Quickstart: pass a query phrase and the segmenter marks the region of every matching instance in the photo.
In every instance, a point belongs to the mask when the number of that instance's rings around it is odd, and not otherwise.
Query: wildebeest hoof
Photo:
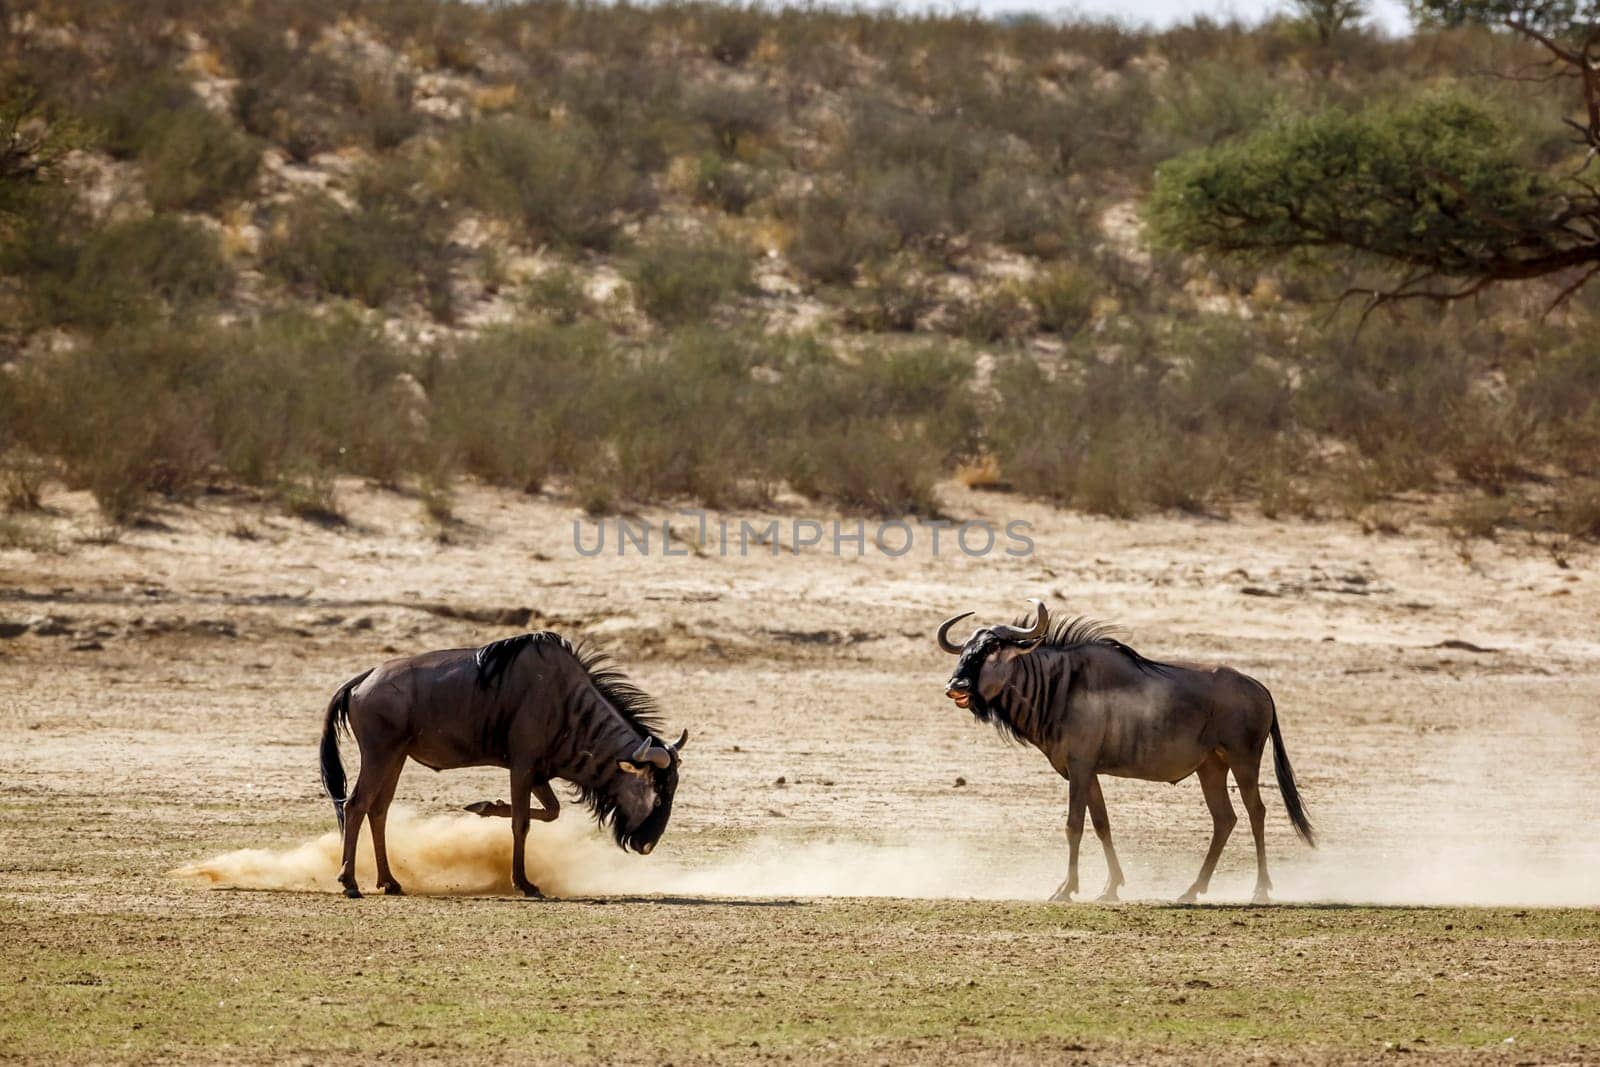
[[[386,895],[399,896],[405,895],[404,890],[398,882],[391,881],[382,886]]]
[[[537,886],[533,885],[519,887],[525,898],[532,899],[545,899],[543,894]]]
[[[1252,902],[1253,905],[1266,905],[1271,903],[1267,889],[1258,889],[1253,893]]]
[[[1180,896],[1175,902],[1179,904],[1196,904],[1198,893],[1191,889]]]
[[[1118,892],[1116,887],[1109,887],[1096,898],[1096,902],[1106,903],[1119,902]]]
[[[1076,892],[1076,887],[1070,887],[1063,885],[1049,898],[1051,902],[1070,902],[1074,893]]]
[[[360,899],[363,895],[355,885],[346,885],[343,891],[345,897],[352,899]]]
[[[465,806],[463,810],[473,813],[481,817],[511,817],[512,809],[510,804],[500,801],[491,802],[487,801],[479,801]]]

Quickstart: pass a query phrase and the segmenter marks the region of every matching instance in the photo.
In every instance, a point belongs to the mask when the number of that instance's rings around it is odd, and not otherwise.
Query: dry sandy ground
[[[906,556],[788,550],[791,520],[835,515],[780,508],[780,554],[756,545],[745,558],[694,545],[689,518],[663,555],[658,510],[649,552],[576,552],[573,510],[554,500],[469,489],[443,542],[413,498],[351,484],[340,487],[350,526],[324,529],[231,497],[208,498],[104,545],[81,539],[95,525],[82,497],[62,493],[42,523],[60,551],[0,550],[0,805],[1,1059],[320,1059],[333,1050],[416,1059],[663,1058],[659,1034],[689,1035],[676,1057],[1013,1061],[1190,1058],[1362,1060],[1403,1042],[1425,1058],[1579,1062],[1600,1057],[1600,631],[1600,574],[1583,553],[1564,561],[1528,543],[1457,545],[1420,520],[1396,535],[1248,517],[1122,522],[1063,514],[1005,496],[948,488],[947,509],[960,518],[1031,522],[1031,557],[928,552],[929,530]],[[395,653],[477,643],[535,627],[598,637],[691,736],[673,826],[653,857],[625,857],[592,836],[573,807],[534,842],[540,879],[555,893],[626,903],[480,907],[458,897],[348,903],[331,894],[331,813],[317,786],[314,746],[329,692],[346,677]],[[961,609],[1008,619],[1035,595],[1061,613],[1115,620],[1127,641],[1151,657],[1231,662],[1269,685],[1323,848],[1299,845],[1269,784],[1269,853],[1282,902],[1516,906],[1523,911],[1209,910],[955,903],[970,898],[1039,902],[1062,876],[1065,787],[1036,752],[1008,746],[940,697],[950,661],[930,640],[938,620]],[[411,1016],[383,1027],[316,981],[355,982],[364,942],[401,937],[399,988],[412,973],[505,983],[489,945],[534,935],[547,958],[575,952],[559,998],[530,1030],[478,1019],[445,1040]],[[506,796],[500,772],[433,773],[411,767],[398,800],[414,817],[390,829],[400,877],[415,891],[501,891],[507,824],[447,815],[466,802]],[[1168,901],[1194,876],[1210,827],[1197,784],[1104,783],[1131,900]],[[647,992],[682,980],[712,1001],[665,1030],[632,1023],[594,1035],[622,1004],[576,1001],[566,985],[603,974],[618,999],[643,976],[583,952],[632,935],[660,953],[663,934],[677,944]],[[1110,967],[1124,986],[1042,1004],[1030,985],[1094,969],[1135,937],[1139,953]],[[1225,853],[1209,901],[1246,901],[1254,876],[1247,831]],[[218,893],[169,871],[243,848],[209,870],[226,884],[304,888],[312,893]],[[207,1010],[214,984],[271,975],[238,1018]],[[1371,983],[1405,979],[1464,994],[1401,1004]],[[1253,978],[1293,1014],[1264,1029],[1250,1005]],[[1334,1018],[1312,1011],[1323,983],[1362,1001]],[[1104,869],[1091,835],[1085,843],[1084,883],[1093,895]],[[1327,937],[1352,939],[1311,968],[1303,945]],[[1242,975],[1253,926],[1275,954]]]

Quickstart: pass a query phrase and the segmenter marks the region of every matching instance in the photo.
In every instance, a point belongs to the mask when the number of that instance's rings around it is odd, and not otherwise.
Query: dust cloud
[[[650,895],[736,898],[873,896],[936,899],[1040,900],[1049,895],[1064,871],[1060,842],[1015,842],[1016,860],[997,864],[992,843],[926,840],[891,846],[852,841],[801,842],[773,837],[756,838],[706,862],[687,864],[660,855],[647,858],[623,853],[585,821],[573,819],[529,829],[528,874],[549,896],[566,897]],[[1600,844],[1571,840],[1535,845],[1504,832],[1476,842],[1446,835],[1420,846],[1397,839],[1330,841],[1316,851],[1279,841],[1271,852],[1277,902],[1421,905],[1590,906],[1600,904]],[[430,895],[511,895],[509,823],[456,814],[417,817],[397,807],[390,814],[388,837],[393,870],[408,892]],[[339,835],[331,832],[289,848],[238,850],[170,872],[178,879],[217,888],[335,892],[340,846]],[[1130,880],[1123,900],[1171,900],[1189,884],[1206,844],[1199,838],[1192,852],[1138,857],[1136,841],[1121,849]],[[1205,903],[1246,902],[1254,882],[1247,825],[1242,820]],[[1104,875],[1097,843],[1087,833],[1080,876],[1085,899],[1097,893]],[[369,834],[364,832],[356,866],[360,884],[369,891],[376,881]]]
[[[926,842],[887,846],[850,842],[799,843],[772,838],[755,838],[709,864],[686,866],[657,855],[647,858],[623,852],[584,820],[574,819],[530,827],[526,866],[530,877],[546,894],[563,897],[642,894],[741,897],[794,896],[875,896],[1013,899],[1037,895],[1038,874],[1017,871],[997,877],[991,863],[960,843]],[[510,880],[511,838],[508,820],[456,815],[417,817],[396,806],[389,816],[387,838],[392,870],[408,892],[428,894],[508,894],[514,891]],[[335,892],[341,845],[338,834],[331,832],[282,850],[248,849],[228,853],[170,872],[179,879],[220,888]],[[370,834],[364,831],[357,857],[357,878],[364,888],[376,881]]]

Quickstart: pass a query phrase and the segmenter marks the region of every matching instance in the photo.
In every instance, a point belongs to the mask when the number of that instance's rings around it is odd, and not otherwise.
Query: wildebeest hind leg
[[[1265,806],[1260,796],[1258,779],[1260,754],[1256,753],[1254,762],[1248,756],[1231,763],[1234,776],[1250,822],[1255,845],[1258,873],[1252,903],[1265,904],[1270,902],[1269,895],[1272,885],[1268,873],[1264,835]]]
[[[1118,900],[1117,889],[1126,883],[1112,843],[1109,819],[1098,777],[1090,777],[1088,789],[1088,808],[1093,827],[1103,847],[1108,870],[1107,883],[1102,893],[1097,899],[1102,902],[1114,902]]]
[[[1217,861],[1237,820],[1227,793],[1227,766],[1214,754],[1197,768],[1196,773],[1200,781],[1214,824],[1213,836],[1199,875],[1189,889],[1177,900],[1181,903],[1193,903],[1199,894],[1206,892]]]
[[[378,886],[388,895],[403,895],[403,889],[390,871],[386,846],[386,819],[406,758],[402,753],[395,761],[392,768],[386,776],[374,800],[368,816],[369,825],[373,839]]]

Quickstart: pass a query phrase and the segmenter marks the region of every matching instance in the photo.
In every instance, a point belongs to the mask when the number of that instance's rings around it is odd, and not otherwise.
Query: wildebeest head
[[[960,657],[946,686],[946,695],[959,707],[969,711],[982,722],[991,719],[990,704],[1006,685],[1016,660],[1037,648],[1048,632],[1049,614],[1045,605],[1037,599],[1030,599],[1036,618],[1031,626],[1000,625],[977,628],[963,644],[956,644],[947,636],[951,627],[973,613],[965,612],[946,620],[938,629],[937,640],[942,650]]]
[[[619,776],[613,794],[618,810],[612,825],[613,834],[619,845],[647,855],[651,852],[667,827],[679,778],[681,751],[687,740],[687,730],[683,730],[677,742],[667,743],[650,736],[626,759],[618,761]]]

